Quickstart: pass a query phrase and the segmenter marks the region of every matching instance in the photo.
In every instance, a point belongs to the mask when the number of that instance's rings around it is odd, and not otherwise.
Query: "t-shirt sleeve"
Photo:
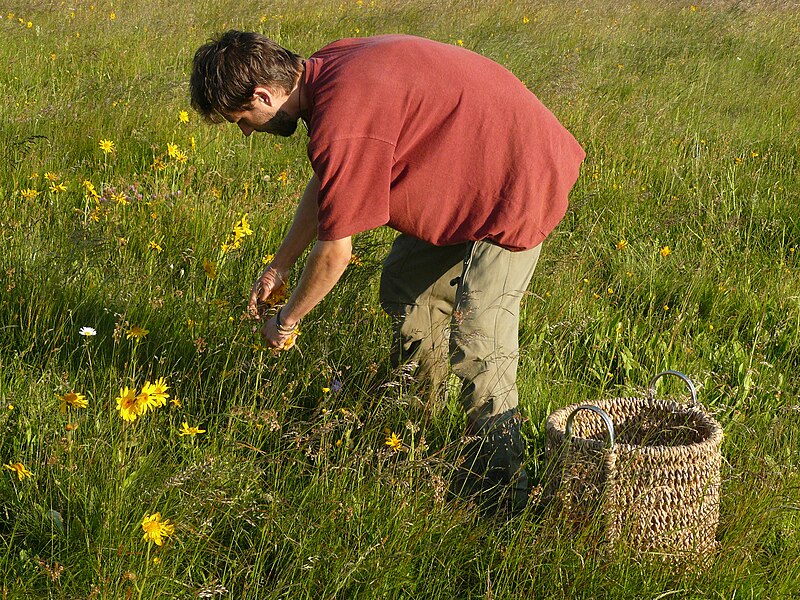
[[[354,137],[335,140],[321,148],[313,149],[309,146],[309,157],[314,170],[320,180],[321,186],[318,196],[319,212],[318,239],[325,241],[339,239],[384,225],[389,222],[389,201],[394,145],[374,138]]]

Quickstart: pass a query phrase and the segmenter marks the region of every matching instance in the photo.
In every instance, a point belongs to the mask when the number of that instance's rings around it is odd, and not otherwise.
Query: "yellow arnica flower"
[[[399,451],[402,447],[402,440],[396,433],[392,432],[391,434],[386,437],[385,445],[395,451]]]
[[[281,283],[278,287],[273,290],[264,302],[265,307],[271,308],[286,301],[289,295],[286,283]]]
[[[102,151],[106,154],[113,152],[115,149],[115,144],[112,140],[102,139],[99,142],[99,146]]]
[[[128,204],[128,200],[126,195],[125,194],[120,192],[121,193],[115,193],[111,195],[111,199],[116,203],[120,205],[126,205]]]
[[[20,190],[20,193],[23,198],[27,200],[35,199],[40,193],[35,189],[29,188]]]
[[[248,214],[246,212],[241,218],[239,222],[234,228],[234,233],[237,238],[248,236],[254,234],[248,223],[247,218]]]
[[[88,407],[88,402],[84,395],[73,391],[58,397],[60,402],[60,408],[61,412],[66,412],[67,407],[84,409]]]
[[[174,532],[174,525],[166,519],[162,521],[160,511],[151,515],[147,513],[140,524],[144,532],[143,540],[154,543],[159,546],[163,546],[163,538],[171,536]]]
[[[139,396],[144,404],[149,408],[164,407],[169,396],[167,392],[168,386],[165,382],[164,378],[158,378],[154,384],[148,381],[146,381]]]
[[[203,430],[196,426],[190,427],[186,421],[184,421],[180,430],[179,433],[180,436],[185,436],[187,435],[192,436],[206,432],[206,430]]]
[[[669,246],[666,246],[660,249],[660,253],[662,257],[666,257],[670,255],[672,252]]]
[[[90,180],[84,180],[82,184],[85,188],[88,194],[96,199],[100,197],[95,188],[93,184]]]
[[[626,239],[621,239],[617,242],[616,246],[616,250],[624,250],[628,247],[628,243]]]
[[[181,110],[179,113],[179,121],[184,124],[188,123],[189,121],[189,113],[185,110]]]
[[[57,174],[52,172],[46,172],[45,171],[44,176],[48,181],[53,182],[57,182],[60,178],[61,177]]]
[[[297,339],[301,332],[298,328],[294,328],[296,329],[285,339],[283,346],[279,349],[284,350],[288,350],[292,348],[296,345]]]
[[[145,337],[150,331],[138,326],[132,326],[126,333],[126,339],[136,339],[137,341]]]
[[[146,411],[147,404],[142,402],[136,394],[135,389],[131,389],[126,386],[120,390],[120,394],[116,399],[116,407],[119,412],[121,418],[126,421],[134,421]]]
[[[4,467],[9,470],[16,473],[19,480],[23,480],[27,477],[31,477],[32,473],[20,462],[4,464]]]

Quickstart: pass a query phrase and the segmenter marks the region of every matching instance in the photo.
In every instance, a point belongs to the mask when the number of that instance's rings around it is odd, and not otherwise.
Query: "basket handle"
[[[692,397],[692,406],[697,407],[698,405],[697,391],[692,381],[685,375],[677,371],[671,370],[667,370],[655,375],[649,384],[648,397],[649,401],[655,399],[655,387],[658,380],[665,375],[672,375],[681,379],[688,387]]]
[[[565,426],[565,437],[567,440],[571,438],[572,434],[572,426],[574,418],[579,411],[584,410],[589,410],[595,413],[601,417],[608,431],[608,448],[613,450],[615,441],[614,438],[614,429],[613,422],[609,414],[598,406],[590,405],[581,405],[574,409],[567,418]]]

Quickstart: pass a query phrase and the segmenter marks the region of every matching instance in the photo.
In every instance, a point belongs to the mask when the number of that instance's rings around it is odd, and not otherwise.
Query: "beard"
[[[298,124],[296,119],[292,119],[281,107],[273,117],[266,122],[264,129],[265,132],[284,137],[289,137],[295,132]]]

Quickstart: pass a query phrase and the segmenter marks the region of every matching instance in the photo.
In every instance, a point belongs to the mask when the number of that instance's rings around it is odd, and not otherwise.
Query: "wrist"
[[[299,323],[299,318],[293,321],[287,318],[282,312],[285,307],[281,307],[277,312],[275,316],[277,329],[278,329],[279,333],[286,334],[292,333],[296,328]]]

